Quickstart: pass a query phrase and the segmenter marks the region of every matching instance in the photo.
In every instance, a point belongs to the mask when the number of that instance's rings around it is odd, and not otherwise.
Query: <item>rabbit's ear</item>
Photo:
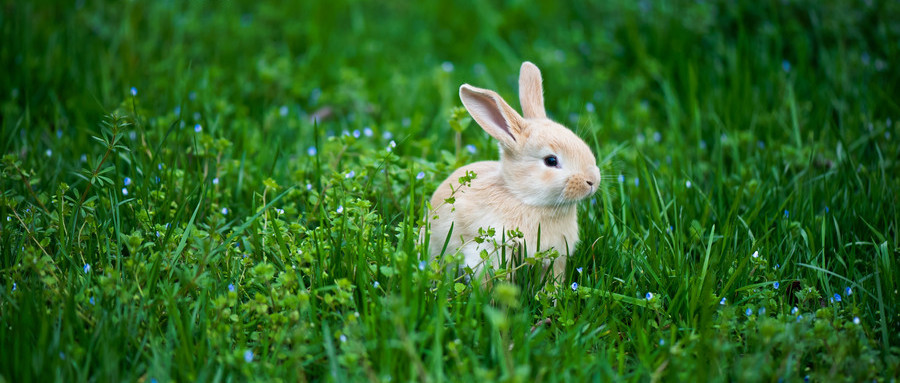
[[[542,84],[542,79],[540,71],[533,63],[525,61],[522,65],[520,70],[519,85],[519,96],[525,118],[546,118],[543,95]]]
[[[463,83],[459,91],[461,100],[470,114],[479,125],[506,148],[513,148],[522,135],[523,124],[522,117],[505,102],[496,92],[471,86]]]

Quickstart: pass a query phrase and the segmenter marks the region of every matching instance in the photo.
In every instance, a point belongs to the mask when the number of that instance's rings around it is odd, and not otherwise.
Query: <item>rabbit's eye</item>
[[[544,161],[545,165],[549,167],[558,167],[558,160],[556,156],[554,155],[550,155],[546,157],[545,156]]]

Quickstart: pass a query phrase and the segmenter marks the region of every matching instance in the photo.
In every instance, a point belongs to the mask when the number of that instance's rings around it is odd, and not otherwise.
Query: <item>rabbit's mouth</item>
[[[577,202],[587,198],[594,194],[597,190],[599,185],[599,176],[597,179],[580,176],[572,176],[567,180],[563,195],[566,200],[573,202]]]

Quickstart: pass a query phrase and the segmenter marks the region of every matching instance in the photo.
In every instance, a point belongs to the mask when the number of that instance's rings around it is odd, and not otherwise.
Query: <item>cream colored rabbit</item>
[[[519,81],[519,97],[525,117],[519,115],[496,92],[463,84],[459,91],[462,102],[476,122],[500,144],[500,161],[476,162],[457,169],[438,187],[431,199],[431,231],[429,251],[432,258],[439,256],[451,231],[445,254],[462,253],[465,265],[480,273],[484,264],[480,254],[483,249],[491,255],[490,262],[498,266],[499,256],[492,241],[477,243],[473,240],[479,233],[479,228],[494,228],[497,245],[501,242],[501,233],[513,229],[521,230],[528,254],[554,247],[560,254],[552,266],[556,282],[563,282],[566,257],[579,240],[576,203],[592,195],[599,186],[601,175],[594,156],[589,147],[570,130],[547,118],[543,102],[542,79],[539,69],[529,61],[521,65]],[[469,171],[477,174],[469,186],[460,186],[458,180]],[[444,201],[451,195],[456,201],[451,204]],[[539,229],[541,249],[537,248]]]

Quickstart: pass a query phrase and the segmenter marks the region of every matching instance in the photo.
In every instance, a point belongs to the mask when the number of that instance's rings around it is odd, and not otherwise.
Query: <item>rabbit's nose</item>
[[[594,184],[594,182],[590,181],[586,181],[589,186],[593,186]]]

